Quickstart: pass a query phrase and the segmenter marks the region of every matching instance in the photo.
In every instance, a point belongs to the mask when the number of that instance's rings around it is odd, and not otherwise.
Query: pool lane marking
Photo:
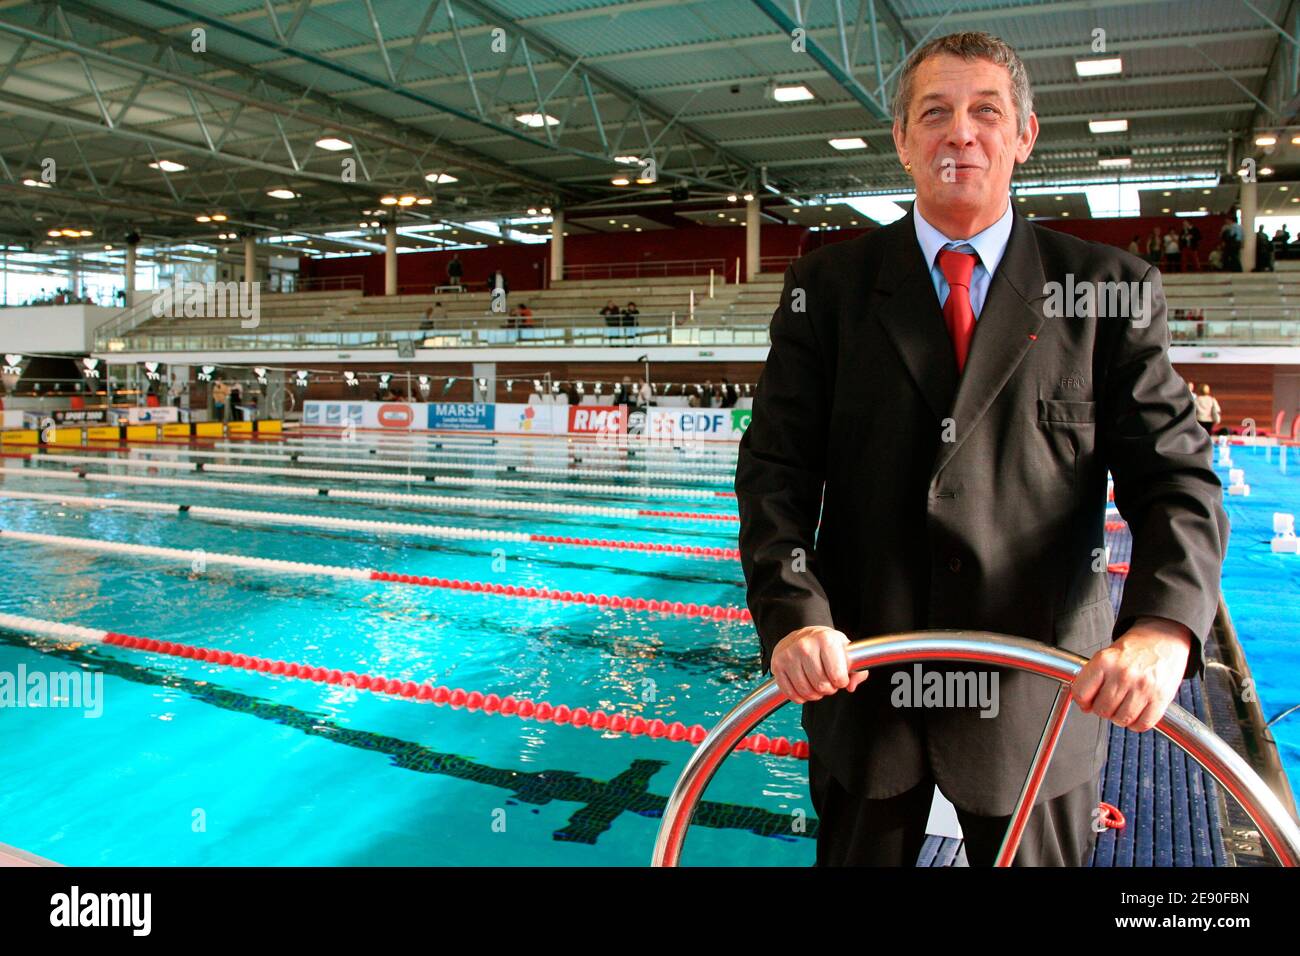
[[[200,556],[205,564],[342,579],[394,583],[557,602],[585,604],[711,620],[751,620],[750,610],[742,607],[665,601],[528,586],[504,585],[499,583],[450,579],[366,569],[264,558],[196,549],[181,549],[22,531],[0,528],[0,540],[13,540],[79,550],[175,560],[190,566]]]
[[[426,449],[395,446],[388,447],[334,440],[328,444],[291,440],[275,446],[286,452],[302,455],[328,453],[330,461],[386,461],[434,467],[441,461],[466,461],[486,467],[488,462],[505,462],[522,458],[533,463],[586,463],[605,466],[630,465],[677,466],[672,473],[688,472],[693,475],[704,472],[733,476],[737,464],[677,459],[658,461],[642,458],[629,458],[620,454],[602,455],[576,449],[573,455],[557,454],[546,455],[524,450],[499,452],[491,448],[477,452],[473,449]],[[232,452],[248,445],[237,441],[217,441],[212,447]],[[403,458],[381,457],[380,452],[401,452],[423,454],[421,458]],[[243,452],[238,457],[262,457],[257,453]],[[182,447],[164,449],[185,454],[186,449]],[[363,453],[347,456],[346,452]]]
[[[482,464],[455,462],[420,462],[409,459],[377,458],[366,457],[344,458],[337,456],[309,455],[293,452],[286,454],[266,452],[210,451],[185,449],[178,452],[191,458],[214,459],[235,458],[296,463],[337,465],[372,464],[379,466],[393,466],[384,474],[398,474],[400,469],[425,471],[439,469],[454,471],[494,470],[523,474],[588,477],[609,477],[611,469],[549,467],[508,464]],[[735,478],[731,476],[717,476],[709,478],[672,472],[638,471],[627,476],[633,479],[650,479],[672,481],[693,481],[717,484],[732,484]],[[142,447],[133,450],[139,455],[164,454],[171,457],[147,460],[176,461],[177,450]],[[53,457],[64,457],[56,453],[42,452]],[[402,476],[402,480],[409,480],[409,476]]]
[[[614,712],[535,701],[423,683],[259,657],[176,642],[167,642],[120,633],[0,612],[0,628],[70,642],[90,643],[150,652],[311,682],[350,687],[414,701],[502,716],[583,727],[607,733],[624,733],[698,745],[707,737],[707,729],[699,724],[688,727],[680,722],[667,723],[657,718],[649,721],[638,715],[630,717]],[[807,760],[808,742],[755,734],[745,737],[733,750]]]
[[[56,468],[0,466],[0,475],[5,475],[69,481],[83,480],[94,482],[133,485],[251,492],[274,496],[313,498],[321,497],[351,501],[409,504],[429,507],[486,508],[556,514],[626,518],[651,517],[693,521],[739,523],[738,515],[726,513],[690,512],[608,506],[526,501],[507,499],[430,495],[264,484],[222,480],[167,478],[152,476],[123,475]]]
[[[115,508],[162,513],[184,513],[192,516],[234,520],[255,524],[274,524],[398,534],[436,538],[554,544],[610,550],[626,550],[670,554],[674,556],[739,560],[738,549],[610,539],[596,539],[528,532],[515,532],[363,519],[356,519],[216,507],[203,505],[9,490],[0,490],[0,499],[25,500],[72,504],[95,508]]]
[[[670,489],[657,487],[584,484],[560,482],[496,480],[427,475],[419,476],[390,472],[342,471],[335,470],[218,464],[94,456],[70,455],[59,453],[42,453],[33,457],[42,460],[89,464],[224,474],[263,474],[302,478],[323,478],[329,480],[374,481],[408,484],[431,482],[437,484],[493,484],[530,490],[556,490],[578,494],[606,494],[618,496],[649,495],[696,500],[712,500],[716,498],[735,498],[735,492]]]

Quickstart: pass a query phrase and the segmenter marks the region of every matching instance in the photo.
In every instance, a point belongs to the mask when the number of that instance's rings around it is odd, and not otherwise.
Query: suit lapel
[[[874,291],[883,298],[874,314],[889,336],[913,379],[938,421],[948,416],[957,384],[957,369],[951,342],[928,268],[916,237],[911,213],[906,217],[885,228],[898,230],[884,256]]]
[[[1043,269],[1032,225],[1016,212],[1005,253],[991,281],[984,304],[976,324],[966,364],[958,382],[950,414],[955,426],[955,440],[940,443],[933,474],[944,467],[1008,381],[1032,344],[1044,321],[1040,300],[1045,298]],[[946,344],[948,340],[946,329],[941,326]]]

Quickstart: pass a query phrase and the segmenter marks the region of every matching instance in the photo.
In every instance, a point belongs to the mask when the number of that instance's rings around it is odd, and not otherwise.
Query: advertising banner
[[[501,432],[524,434],[552,434],[556,432],[555,421],[555,406],[549,405],[510,403],[498,403],[496,407],[494,430]]]
[[[174,423],[182,421],[181,409],[173,406],[158,406],[156,407],[131,407],[128,411],[128,423],[133,424]],[[94,420],[102,421],[102,418]]]
[[[365,427],[365,411],[368,405],[378,407],[380,403],[313,401],[306,401],[303,408],[302,422],[304,426],[344,427],[351,423],[357,427]]]
[[[671,408],[651,407],[648,411],[646,434],[651,440],[665,441],[728,440],[733,439],[733,409]]]
[[[568,432],[572,434],[597,435],[621,435],[627,433],[626,406],[618,405],[603,406],[597,405],[580,405],[568,407]]]
[[[466,430],[471,431],[494,431],[495,405],[483,403],[433,402],[428,404],[428,429]]]

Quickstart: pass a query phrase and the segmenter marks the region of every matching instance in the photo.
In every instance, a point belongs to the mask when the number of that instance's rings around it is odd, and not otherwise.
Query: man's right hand
[[[802,704],[823,698],[845,688],[851,692],[867,678],[869,672],[865,669],[849,675],[846,648],[852,642],[842,631],[823,626],[809,626],[792,632],[780,641],[774,650],[771,661],[771,672],[779,687],[789,700]]]

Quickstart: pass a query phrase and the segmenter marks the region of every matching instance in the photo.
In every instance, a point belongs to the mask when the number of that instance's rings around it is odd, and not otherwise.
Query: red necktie
[[[977,259],[976,255],[948,249],[940,249],[937,258],[938,265],[949,286],[949,293],[943,308],[944,318],[953,343],[959,375],[964,368],[975,324],[975,317],[970,299],[970,285]]]

